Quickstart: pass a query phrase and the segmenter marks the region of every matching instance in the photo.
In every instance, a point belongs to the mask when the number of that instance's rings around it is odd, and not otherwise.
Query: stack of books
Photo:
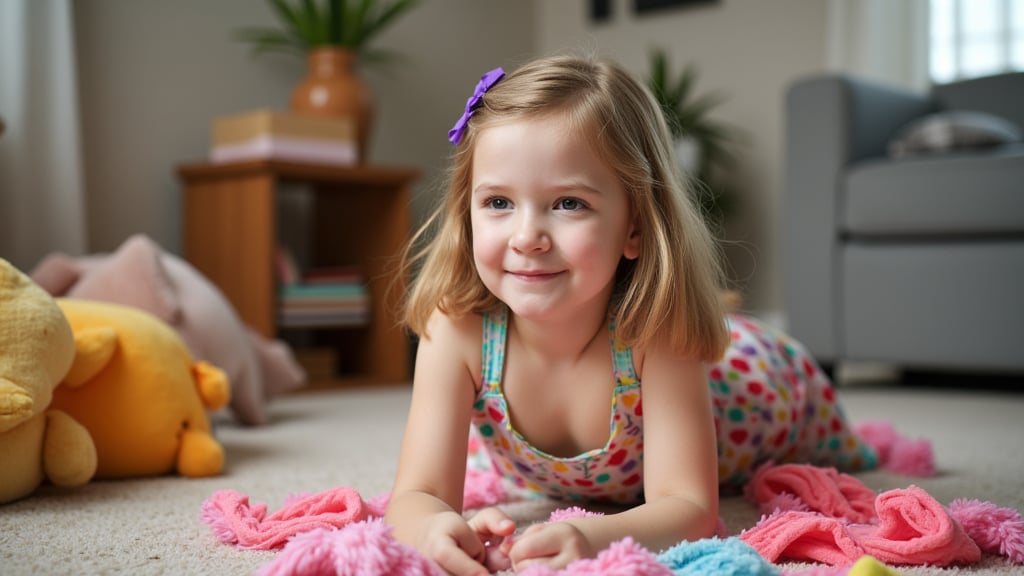
[[[300,282],[292,284],[282,284],[280,290],[280,298],[279,323],[285,327],[306,327],[362,325],[369,322],[370,312],[369,297],[364,278],[358,270],[346,267],[335,268],[312,269],[303,274]]]
[[[277,322],[283,327],[300,328],[304,327],[361,325],[369,322],[370,308],[369,297],[364,276],[357,267],[333,267],[313,268],[301,273],[292,253],[285,246],[277,249],[277,270],[280,283],[279,294],[280,305]]]
[[[264,109],[239,114],[215,119],[211,131],[210,161],[215,164],[254,160],[279,160],[339,166],[354,166],[359,160],[353,119],[320,116]]]

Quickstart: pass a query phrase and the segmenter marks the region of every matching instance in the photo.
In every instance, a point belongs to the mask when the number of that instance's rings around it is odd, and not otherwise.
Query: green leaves
[[[287,34],[277,30],[249,28],[238,30],[234,36],[237,40],[249,43],[253,45],[253,52],[257,54],[270,51],[277,51],[286,52],[301,53],[304,51],[296,44],[295,39]]]
[[[739,134],[735,129],[710,118],[710,112],[725,100],[721,95],[713,93],[696,96],[694,91],[698,73],[693,65],[684,66],[677,77],[672,77],[666,53],[661,48],[651,52],[648,87],[662,109],[673,137],[678,140],[685,137],[694,138],[700,150],[700,161],[694,176],[702,187],[699,191],[701,203],[709,215],[719,218],[727,215],[731,208],[728,191],[720,185],[712,187],[710,182],[714,166],[727,164],[732,158],[729,144],[738,139]]]
[[[275,51],[305,52],[317,46],[337,46],[351,49],[360,54],[366,52],[368,43],[395,20],[419,4],[420,0],[325,0],[267,0],[281,24],[281,29],[265,28],[246,28],[238,30],[235,35],[236,39],[253,45],[254,52]]]
[[[671,81],[666,54],[661,50],[655,50],[651,56],[651,71],[648,82],[648,86],[665,113],[667,121],[674,137],[688,135],[699,138],[701,134],[711,136],[720,135],[724,137],[726,131],[708,119],[709,112],[725,100],[718,94],[708,94],[698,97],[692,96],[697,74],[696,68],[691,65],[684,66],[677,79]]]

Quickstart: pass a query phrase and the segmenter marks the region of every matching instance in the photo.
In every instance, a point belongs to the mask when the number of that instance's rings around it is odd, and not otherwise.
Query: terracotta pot
[[[290,106],[293,112],[334,117],[351,117],[355,123],[359,161],[366,163],[369,138],[374,120],[374,103],[372,93],[356,72],[357,56],[349,49],[334,47],[323,47],[310,50],[307,58],[308,76],[296,86],[291,95]]]

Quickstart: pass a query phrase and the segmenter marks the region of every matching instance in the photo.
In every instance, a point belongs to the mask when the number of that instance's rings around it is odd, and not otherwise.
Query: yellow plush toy
[[[52,394],[72,365],[75,355],[75,343],[71,328],[53,298],[7,261],[0,258],[0,464],[0,503],[12,501],[30,494],[47,478],[56,486],[73,487],[87,483],[93,476],[97,463],[96,450],[87,430],[68,415],[51,407]]]
[[[73,416],[88,429],[95,443],[98,455],[97,478],[118,478],[162,475],[176,471],[185,477],[217,476],[223,469],[224,451],[212,435],[207,410],[217,410],[229,400],[228,382],[222,370],[202,362],[195,362],[179,336],[168,325],[149,313],[135,308],[93,301],[58,298],[57,302],[71,326],[76,338],[78,360],[65,378],[66,385],[55,391],[53,405]]]

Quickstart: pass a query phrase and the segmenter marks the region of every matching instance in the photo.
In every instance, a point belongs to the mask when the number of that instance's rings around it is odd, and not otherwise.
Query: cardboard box
[[[289,112],[262,109],[254,111],[215,119],[212,127],[210,160],[214,163],[221,163],[260,159],[273,159],[326,164],[340,166],[350,166],[359,163],[354,122],[350,119],[298,114]]]
[[[355,127],[352,119],[319,116],[266,109],[260,109],[253,111],[215,119],[211,136],[211,143],[214,147],[227,144],[233,144],[268,135],[300,139],[324,140],[338,142],[355,142]]]

